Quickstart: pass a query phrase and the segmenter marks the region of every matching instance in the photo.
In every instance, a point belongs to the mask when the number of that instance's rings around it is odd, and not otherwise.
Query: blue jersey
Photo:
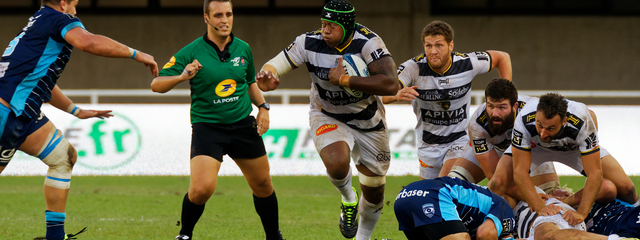
[[[84,28],[79,19],[73,15],[60,12],[43,4],[40,10],[30,17],[28,23],[22,30],[9,44],[5,50],[0,61],[0,98],[10,103],[12,111],[18,116],[23,115],[31,118],[39,116],[41,104],[51,100],[51,91],[55,86],[59,77],[69,60],[73,47],[64,38],[67,32],[72,29],[78,27]]]
[[[447,221],[462,221],[471,234],[488,218],[494,221],[499,236],[510,234],[515,226],[513,211],[503,198],[491,192],[487,188],[457,178],[441,177],[441,178],[422,180],[407,185],[397,196],[394,207],[401,231],[406,231],[420,226]]]
[[[609,203],[595,203],[589,214],[585,220],[588,232],[591,232],[606,235],[616,234],[623,237],[631,237],[636,238],[640,237],[640,207],[636,207],[628,206],[619,202],[613,202]]]

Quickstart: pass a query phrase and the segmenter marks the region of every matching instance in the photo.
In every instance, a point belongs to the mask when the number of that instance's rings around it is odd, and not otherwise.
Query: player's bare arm
[[[166,93],[172,89],[178,84],[193,78],[199,70],[204,67],[199,63],[197,59],[191,63],[186,66],[184,70],[180,75],[172,76],[159,76],[153,79],[151,84],[151,88],[153,92],[162,93]]]
[[[563,215],[564,219],[572,225],[574,225],[584,220],[589,213],[590,210],[595,201],[603,182],[603,177],[602,173],[600,155],[599,151],[596,151],[590,154],[582,156],[582,160],[584,171],[587,176],[587,180],[586,180],[581,201],[576,212],[582,216],[576,216],[575,214],[569,215]]]
[[[76,48],[89,53],[100,56],[118,58],[125,58],[130,57],[150,68],[152,74],[157,77],[158,75],[158,68],[153,56],[148,54],[131,48],[105,36],[92,34],[79,26],[68,31],[65,36],[65,40]]]
[[[80,108],[74,109],[75,105],[60,89],[57,85],[51,90],[51,99],[49,102],[51,105],[61,110],[69,112],[81,119],[86,119],[94,117],[101,118],[107,118],[114,116],[111,114],[112,110],[96,110],[84,109]]]
[[[410,87],[406,87],[402,88],[398,91],[396,95],[392,96],[384,96],[383,95],[382,100],[384,104],[392,103],[398,101],[405,101],[410,102],[418,96],[419,96],[418,92],[414,89],[417,89],[417,86],[412,86]]]
[[[257,127],[257,131],[260,136],[266,132],[269,128],[270,121],[269,118],[269,110],[265,108],[260,106],[266,102],[259,88],[258,87],[257,83],[253,83],[249,85],[248,94],[253,104],[258,107],[258,113],[256,117]]]
[[[368,65],[370,76],[368,77],[363,77],[351,76],[349,80],[349,87],[355,89],[371,94],[378,95],[394,95],[398,92],[399,86],[397,83],[397,79],[396,64],[390,56],[386,56],[372,62]],[[340,67],[336,67],[331,69],[329,73],[330,80],[332,84],[339,86],[340,78],[345,72],[344,68]],[[342,62],[342,57],[340,57],[337,62]]]
[[[476,159],[477,159],[486,178],[490,180],[493,176],[497,167],[498,162],[500,159],[497,154],[494,148],[490,151],[482,154],[476,154]]]
[[[501,51],[491,50],[486,51],[491,55],[492,60],[492,64],[491,69],[497,68],[499,72],[501,78],[507,79],[508,80],[512,80],[512,68],[510,56],[508,53]]]
[[[541,216],[548,216],[558,214],[561,208],[553,204],[547,206],[545,203],[535,190],[534,185],[529,174],[529,170],[531,166],[531,153],[526,151],[515,148],[512,148],[513,160],[513,172],[514,176],[513,178],[517,186],[520,190],[529,206]]]

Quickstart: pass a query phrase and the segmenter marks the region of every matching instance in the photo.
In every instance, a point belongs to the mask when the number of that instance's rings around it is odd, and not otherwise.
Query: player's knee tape
[[[385,185],[386,181],[386,177],[384,176],[372,176],[374,177],[363,175],[365,174],[359,174],[359,180],[362,185],[370,187],[379,187]]]
[[[66,139],[62,135],[61,131],[54,129],[48,136],[45,144],[39,152],[38,157],[43,162],[49,166],[49,168],[44,185],[60,189],[69,189],[72,172],[73,164],[72,160],[74,151],[72,147]]]
[[[447,175],[450,177],[456,177],[460,179],[465,180],[472,183],[476,183],[474,178],[470,172],[461,166],[453,166],[449,174]]]

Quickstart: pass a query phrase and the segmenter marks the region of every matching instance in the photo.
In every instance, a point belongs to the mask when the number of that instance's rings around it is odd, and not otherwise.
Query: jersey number
[[[25,32],[23,32],[15,38],[10,42],[8,47],[5,50],[2,56],[4,56],[2,57],[8,56],[12,54],[15,48],[19,42],[21,38],[25,35]]]

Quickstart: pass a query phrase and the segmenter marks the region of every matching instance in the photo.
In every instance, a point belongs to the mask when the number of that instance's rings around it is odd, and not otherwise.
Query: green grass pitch
[[[181,203],[189,184],[189,176],[133,176],[111,177],[76,176],[72,180],[67,208],[66,233],[74,233],[88,225],[88,231],[79,236],[79,239],[137,239],[172,239],[178,234],[180,227],[176,225],[180,219]],[[344,239],[338,229],[340,198],[339,194],[324,176],[274,176],[273,181],[279,203],[280,227],[286,239]],[[195,227],[194,235],[195,239],[264,239],[264,233],[258,216],[255,212],[250,190],[243,177],[219,177],[218,185],[214,194],[207,204],[203,216]],[[45,205],[42,191],[44,177],[19,177],[5,176],[0,178],[0,239],[31,239],[45,234],[44,213]],[[383,212],[371,239],[406,239],[402,233],[397,230],[398,225],[393,212],[393,202],[397,193],[408,183],[418,180],[418,176],[403,176],[397,177],[387,176],[386,203]],[[585,177],[561,177],[561,183],[578,190],[585,182]],[[639,182],[640,178],[632,177],[635,183]]]

